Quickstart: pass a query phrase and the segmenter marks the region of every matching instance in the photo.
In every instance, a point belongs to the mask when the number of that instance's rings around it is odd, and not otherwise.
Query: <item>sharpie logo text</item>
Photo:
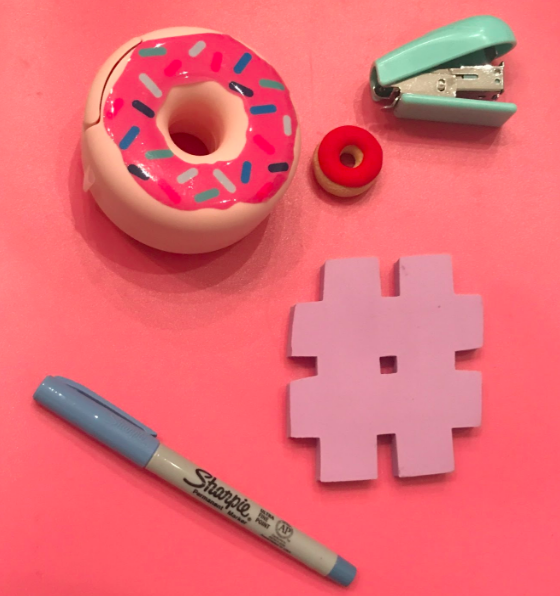
[[[206,471],[200,468],[195,471],[198,480],[194,481],[184,478],[182,479],[186,484],[195,489],[193,493],[208,501],[239,521],[248,521],[251,504],[244,498],[221,485],[213,475]],[[240,515],[242,519],[238,519],[237,515]],[[206,494],[202,496],[201,491]]]

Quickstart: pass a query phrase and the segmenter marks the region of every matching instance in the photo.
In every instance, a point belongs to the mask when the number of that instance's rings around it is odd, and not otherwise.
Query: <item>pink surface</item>
[[[481,414],[481,378],[479,372],[455,370],[455,353],[482,347],[482,302],[480,296],[454,294],[452,263],[449,255],[429,255],[400,258],[395,268],[397,296],[382,297],[378,261],[374,258],[341,259],[328,261],[323,268],[322,301],[295,305],[289,347],[290,356],[317,357],[317,375],[292,382],[289,388],[289,434],[296,438],[318,438],[318,476],[321,481],[357,481],[377,478],[377,435],[393,435],[393,469],[400,478],[445,473],[454,471],[452,429],[479,427]],[[393,370],[383,370],[382,364],[386,358],[393,358]]]
[[[126,68],[114,86],[105,103],[105,129],[118,146],[133,127],[139,132],[128,148],[121,149],[124,164],[139,167],[146,179],[134,176],[137,183],[154,198],[166,205],[185,210],[208,208],[226,209],[238,202],[256,203],[271,198],[286,183],[293,160],[297,119],[288,89],[267,88],[259,83],[264,80],[282,84],[282,79],[272,66],[231,36],[209,33],[145,41],[133,50]],[[134,100],[140,101],[157,114],[165,102],[170,90],[185,83],[200,83],[215,80],[242,102],[249,121],[246,144],[236,159],[205,164],[189,164],[176,156],[166,159],[149,159],[149,151],[169,150],[165,139],[153,118],[148,118],[132,106]],[[147,75],[160,91],[162,96],[158,98],[140,82],[140,77]],[[180,183],[177,178],[195,165],[198,173],[187,182]],[[224,188],[214,175],[217,170],[227,177],[233,190]],[[157,47],[166,51],[164,55],[142,56],[140,52]],[[229,88],[232,82],[250,89],[250,97]],[[245,55],[251,56],[242,72],[236,72],[237,63]],[[216,191],[213,199],[201,201],[196,197],[210,190]],[[251,167],[249,179],[242,181],[242,168],[246,162]],[[205,44],[202,50],[192,58],[189,54],[190,49],[201,43]],[[249,110],[264,107],[274,111],[252,115]],[[284,171],[271,173],[268,167],[281,164],[286,167]],[[212,72],[215,56],[221,56],[219,72]],[[291,124],[288,136],[284,130],[284,117],[288,117]],[[165,72],[172,65],[172,74]],[[231,132],[225,132],[224,136],[231,136]]]
[[[131,596],[341,594],[344,590],[322,579],[113,455],[32,403],[32,392],[46,374],[63,374],[90,386],[157,430],[164,441],[339,552],[358,567],[358,577],[347,594],[408,596],[558,596],[560,536],[560,373],[558,349],[560,342],[560,235],[558,102],[560,10],[555,2],[510,0],[347,2],[316,0],[233,3],[227,0],[149,2],[142,0],[79,2],[67,0],[3,0],[1,24],[0,277],[0,359],[2,366],[0,493],[0,595],[5,596]],[[303,127],[303,154],[294,183],[267,223],[228,251],[195,257],[165,255],[138,245],[116,229],[81,190],[82,176],[78,146],[84,102],[94,73],[114,48],[137,34],[176,24],[209,27],[230,33],[264,54],[288,83]],[[459,366],[484,373],[482,428],[458,433],[454,442],[457,472],[443,478],[403,480],[391,476],[389,444],[381,443],[379,481],[326,487],[311,478],[315,457],[314,442],[293,441],[286,436],[286,384],[313,373],[312,363],[289,362],[285,356],[290,306],[319,299],[319,269],[328,258],[379,256],[384,294],[392,293],[392,265],[401,255],[451,253],[457,292],[482,294],[485,306],[485,347]],[[397,120],[371,103],[366,83],[372,59],[434,28],[460,18],[485,12],[503,17],[514,30],[520,43],[506,59],[506,94],[520,109],[502,130]],[[384,146],[385,166],[369,196],[343,202],[317,190],[309,165],[316,145],[328,130],[346,123],[368,127]]]

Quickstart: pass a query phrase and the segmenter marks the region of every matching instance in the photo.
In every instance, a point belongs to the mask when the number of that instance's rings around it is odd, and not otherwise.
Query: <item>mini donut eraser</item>
[[[316,179],[322,188],[331,194],[341,197],[350,197],[359,195],[370,188],[381,169],[383,161],[383,152],[379,143],[371,133],[364,129],[356,126],[347,125],[339,127],[329,132],[323,139],[316,149],[313,159],[313,167]],[[352,156],[354,164],[350,165],[345,165],[342,160],[343,155]]]
[[[300,137],[297,117],[288,89],[275,69],[255,52],[230,36],[204,29],[180,27],[156,31],[129,41],[108,59],[95,78],[86,105],[82,138],[82,156],[84,168],[84,190],[91,191],[102,211],[123,231],[144,244],[166,251],[185,254],[208,252],[229,246],[244,237],[263,221],[289,186],[297,166],[300,150]],[[180,134],[193,136],[207,150],[194,156],[174,141]]]

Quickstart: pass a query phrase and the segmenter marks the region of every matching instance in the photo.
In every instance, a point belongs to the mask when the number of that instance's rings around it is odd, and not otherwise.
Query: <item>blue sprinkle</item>
[[[125,150],[129,148],[132,143],[136,138],[140,132],[140,128],[136,126],[132,126],[120,142],[118,147],[122,150]]]
[[[266,104],[268,105],[264,105],[252,106],[250,109],[250,113],[254,115],[267,114],[271,113],[275,113],[277,110],[276,106],[273,104]]]
[[[248,97],[252,97],[254,94],[253,90],[245,86],[240,84],[233,81],[229,83],[229,88],[238,93],[244,96]]]
[[[134,100],[132,103],[132,106],[146,116],[150,118],[152,118],[155,116],[155,112],[148,106],[142,102],[138,100]]]
[[[281,162],[279,163],[275,163],[271,164],[268,166],[268,170],[272,173],[281,172],[287,171],[289,168],[289,164],[285,162]]]
[[[247,161],[246,160],[243,164],[242,168],[241,177],[241,182],[245,184],[249,183],[251,175],[252,166],[251,162]]]
[[[241,74],[251,60],[253,56],[249,53],[244,53],[236,64],[233,69],[236,74]]]
[[[149,180],[150,176],[143,170],[138,166],[134,164],[130,164],[127,168],[130,173],[134,175],[143,180]]]

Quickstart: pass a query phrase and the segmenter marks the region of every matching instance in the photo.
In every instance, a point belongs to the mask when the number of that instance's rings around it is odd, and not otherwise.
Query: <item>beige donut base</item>
[[[319,146],[317,146],[313,156],[313,170],[318,184],[327,192],[335,196],[342,198],[349,198],[357,196],[364,193],[373,186],[375,179],[366,185],[359,187],[348,187],[340,185],[334,182],[327,177],[321,168],[318,157],[318,152]],[[357,147],[351,146],[344,149],[342,153],[348,153],[354,157],[355,163],[354,167],[357,167],[363,159],[363,153]]]
[[[205,253],[224,248],[242,239],[264,220],[289,186],[297,168],[301,142],[299,125],[295,132],[294,161],[288,178],[276,195],[265,202],[256,204],[238,203],[226,209],[205,208],[193,211],[185,211],[166,206],[153,198],[135,181],[126,168],[119,148],[107,133],[101,119],[101,109],[114,83],[122,73],[126,65],[125,57],[140,43],[145,40],[187,35],[212,31],[204,29],[180,27],[160,30],[127,42],[108,59],[95,78],[87,101],[83,124],[82,143],[82,159],[84,167],[84,190],[91,191],[98,205],[111,221],[127,234],[146,245],[168,252],[187,254]],[[219,147],[216,152],[205,157],[208,163],[219,160],[220,151]],[[186,155],[177,147],[170,145],[170,149],[184,160]],[[201,158],[193,156],[195,161]]]

